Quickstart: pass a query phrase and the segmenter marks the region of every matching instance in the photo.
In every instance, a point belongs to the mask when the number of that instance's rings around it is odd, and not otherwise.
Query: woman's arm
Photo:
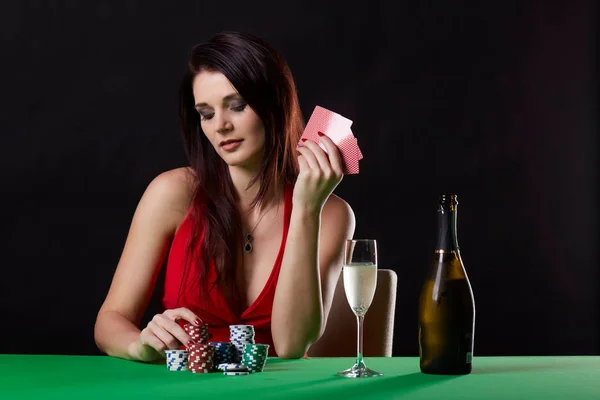
[[[139,343],[140,331],[137,327],[146,308],[171,239],[179,223],[185,215],[190,196],[187,173],[185,169],[181,168],[163,173],[154,179],[147,188],[136,209],[121,257],[116,269],[108,294],[98,313],[94,333],[94,338],[99,349],[109,355],[121,358],[150,361],[157,358],[161,355],[153,348],[161,344],[150,338],[149,346],[144,346]]]
[[[331,193],[342,177],[341,164],[336,146],[326,137],[323,141],[328,149],[330,163],[324,153],[315,143],[305,144],[309,151],[305,148],[300,150],[306,160],[300,160],[301,172],[294,190],[296,199],[294,203],[286,245],[273,305],[271,329],[276,352],[280,358],[298,358],[303,356],[311,344],[318,340],[324,331],[333,296],[343,262],[345,241],[353,237],[355,226],[355,218],[352,210],[346,202]],[[328,199],[323,206],[323,198]]]

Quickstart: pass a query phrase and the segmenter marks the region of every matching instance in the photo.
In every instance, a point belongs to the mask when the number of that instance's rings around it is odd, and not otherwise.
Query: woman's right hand
[[[178,308],[176,309],[170,309],[161,314],[156,314],[144,329],[140,333],[138,340],[130,345],[129,353],[132,358],[141,361],[153,361],[165,356],[164,350],[177,350],[183,345],[188,345],[193,342],[191,338],[177,322],[178,320],[182,319],[194,325],[198,326],[202,324],[200,318],[187,308]]]

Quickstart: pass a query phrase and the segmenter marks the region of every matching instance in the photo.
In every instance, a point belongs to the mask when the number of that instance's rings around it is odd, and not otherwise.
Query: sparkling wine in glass
[[[349,305],[357,318],[357,358],[355,363],[351,368],[338,372],[337,375],[353,378],[380,376],[381,374],[366,367],[363,358],[363,325],[364,317],[372,302],[377,284],[377,245],[375,240],[361,239],[359,240],[349,240],[346,242],[345,259],[343,269],[343,280],[345,292]]]

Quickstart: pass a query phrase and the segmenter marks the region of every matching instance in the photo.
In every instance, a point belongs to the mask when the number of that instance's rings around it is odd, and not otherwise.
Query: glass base
[[[381,376],[384,374],[372,370],[366,367],[365,363],[355,363],[352,367],[343,371],[338,372],[336,375],[351,378],[361,378],[368,377]]]

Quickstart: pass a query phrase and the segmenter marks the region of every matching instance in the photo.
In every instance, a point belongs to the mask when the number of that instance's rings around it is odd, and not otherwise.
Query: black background
[[[493,2],[369,1],[350,6],[347,2],[297,2],[136,1],[3,1],[0,6],[0,119],[1,245],[0,306],[0,353],[98,354],[93,341],[93,324],[117,264],[135,207],[147,184],[162,171],[186,165],[177,121],[176,96],[189,48],[224,29],[246,31],[262,36],[285,55],[295,76],[305,119],[318,104],[353,119],[353,130],[365,155],[359,176],[346,176],[335,192],[351,204],[357,217],[356,236],[379,239],[379,266],[399,273],[394,355],[417,355],[416,319],[418,294],[435,245],[437,196],[446,190],[459,194],[459,242],[477,302],[475,355],[538,355],[599,354],[600,344],[598,236],[598,171],[594,2],[498,1]]]

